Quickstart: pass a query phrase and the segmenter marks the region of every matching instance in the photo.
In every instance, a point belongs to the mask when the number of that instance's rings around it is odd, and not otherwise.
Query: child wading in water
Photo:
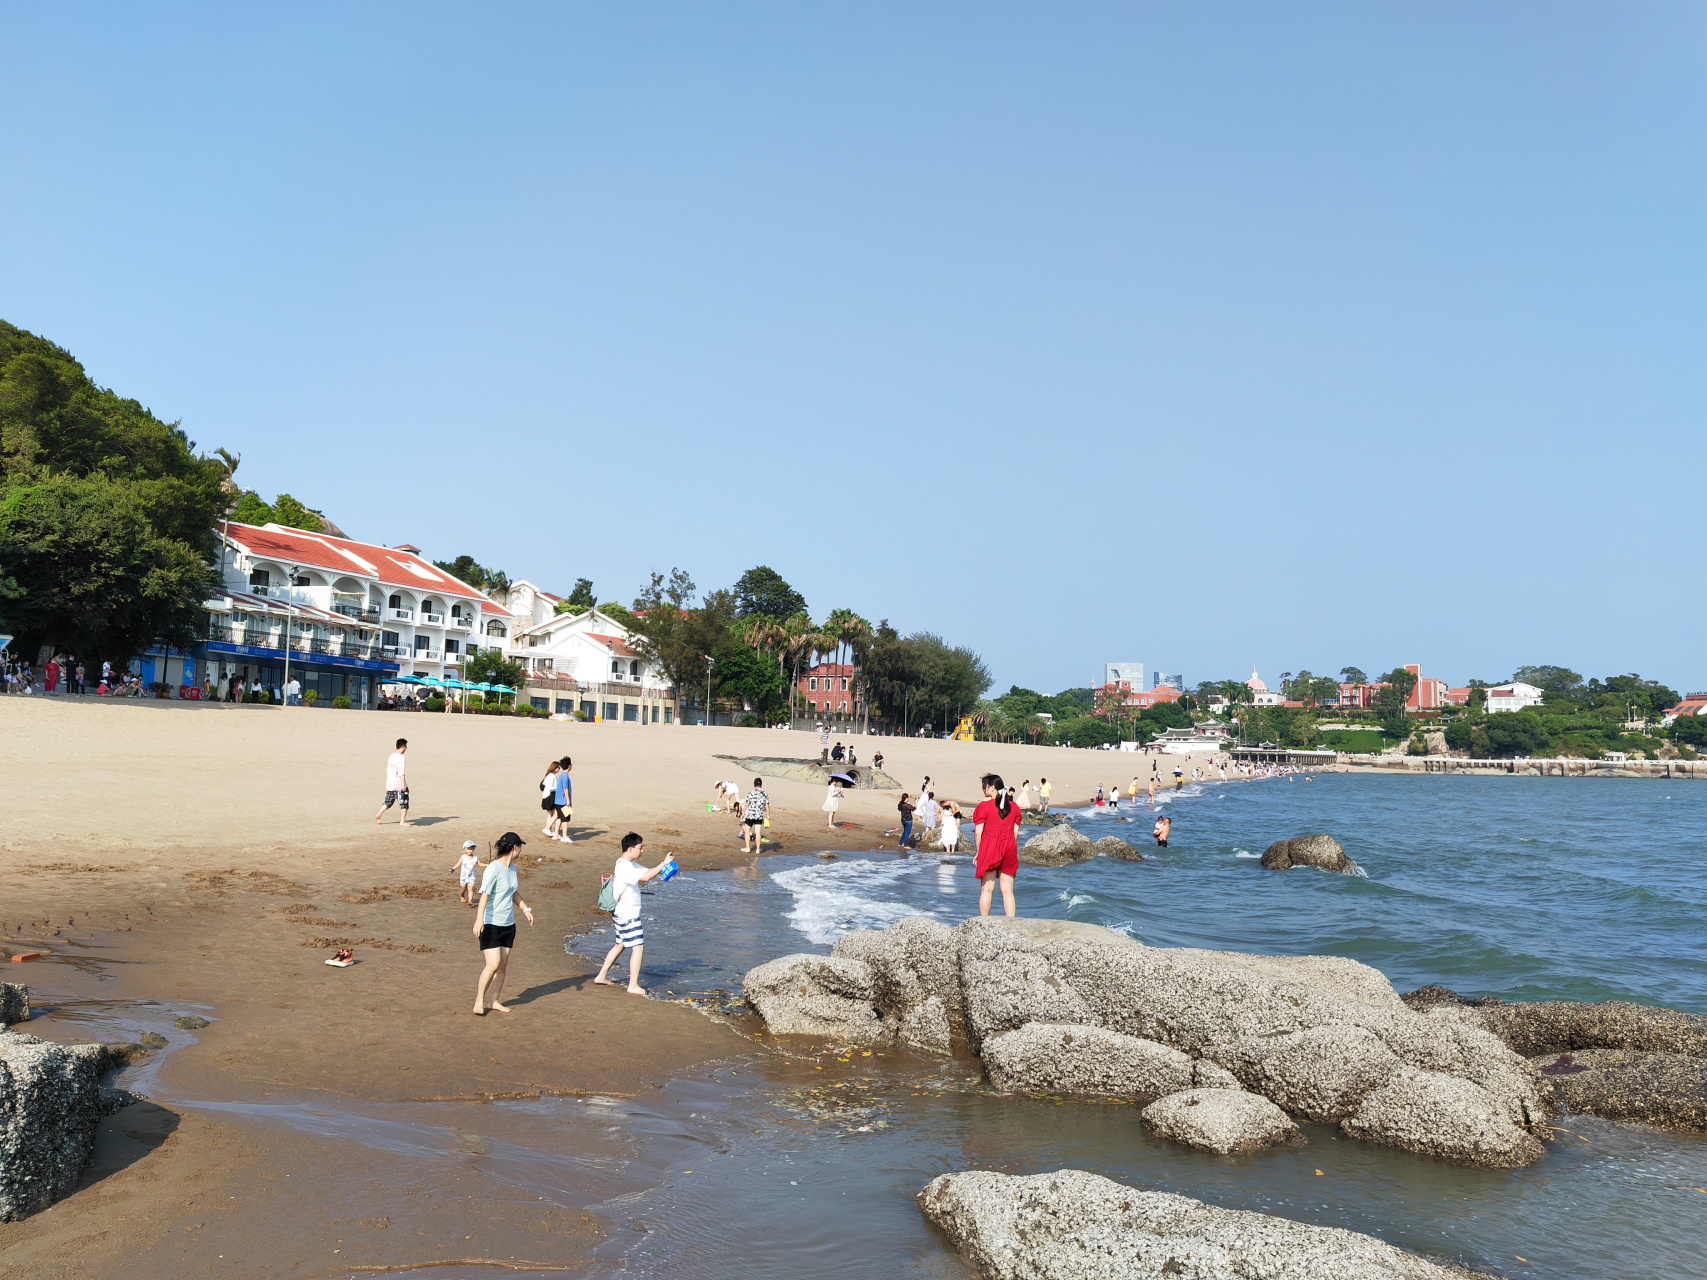
[[[476,890],[478,868],[477,845],[471,840],[464,843],[461,855],[451,869],[459,874],[459,901],[471,906],[477,905],[474,897]]]
[[[975,874],[982,883],[980,898],[980,916],[989,916],[994,890],[1000,883],[1005,915],[1013,918],[1016,914],[1014,884],[1017,871],[1017,849],[1016,830],[1022,818],[1021,812],[1008,795],[1000,776],[991,774],[981,778],[985,799],[977,806],[973,816],[976,849]]]
[[[614,922],[618,941],[607,954],[594,981],[597,985],[612,985],[607,976],[612,965],[626,947],[631,949],[628,994],[646,995],[639,981],[644,945],[643,923],[640,918],[641,898],[639,886],[661,873],[669,861],[668,857],[652,868],[643,868],[638,861],[645,853],[643,837],[631,831],[621,840],[621,856],[615,864],[612,885],[615,901]]]

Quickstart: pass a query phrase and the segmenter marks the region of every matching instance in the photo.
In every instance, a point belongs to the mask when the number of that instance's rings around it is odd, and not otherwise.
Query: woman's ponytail
[[[993,787],[996,793],[995,802],[998,815],[1005,820],[1012,808],[1012,802],[1001,777],[994,774],[987,774],[981,780],[981,786]]]

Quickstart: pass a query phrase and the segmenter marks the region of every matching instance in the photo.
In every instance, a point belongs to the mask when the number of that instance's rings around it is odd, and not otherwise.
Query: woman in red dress
[[[990,915],[994,888],[1000,883],[1005,915],[1011,918],[1016,915],[1014,883],[1017,866],[1016,830],[1023,815],[1008,794],[1000,777],[992,774],[981,778],[985,798],[974,810],[975,843],[976,851],[975,874],[982,883],[980,898],[980,916]]]

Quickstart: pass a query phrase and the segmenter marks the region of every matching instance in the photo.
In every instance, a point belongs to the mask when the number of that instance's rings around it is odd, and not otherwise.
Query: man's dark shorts
[[[747,818],[743,818],[743,826],[752,828],[762,831],[763,819]]]
[[[410,806],[408,789],[400,791],[386,791],[384,798],[384,808],[388,809],[396,803],[400,802],[402,810],[407,811]]]
[[[479,949],[484,950],[499,948],[512,948],[516,937],[516,924],[506,925],[484,924],[479,937]]]

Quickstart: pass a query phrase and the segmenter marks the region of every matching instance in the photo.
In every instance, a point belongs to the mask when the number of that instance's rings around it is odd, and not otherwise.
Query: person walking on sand
[[[478,982],[473,1011],[477,1016],[484,1016],[488,1008],[503,1013],[512,1011],[500,1002],[509,954],[513,948],[516,934],[514,911],[519,906],[530,926],[534,924],[533,912],[517,894],[519,880],[513,864],[515,850],[526,843],[514,832],[506,832],[497,841],[493,861],[487,864],[480,886],[477,915],[472,927],[484,960],[484,966]]]
[[[646,992],[639,982],[644,946],[643,922],[640,918],[641,904],[640,886],[662,872],[669,861],[668,855],[655,867],[643,868],[638,860],[645,855],[644,840],[638,833],[630,832],[621,839],[621,855],[614,866],[612,884],[615,907],[613,918],[617,940],[607,954],[593,982],[597,985],[612,985],[607,976],[612,965],[625,948],[630,949],[630,971],[627,992],[644,996]]]
[[[915,807],[908,793],[903,793],[898,803],[897,808],[900,815],[900,840],[899,847],[904,850],[908,849],[912,831]]]
[[[981,779],[985,798],[975,809],[973,817],[976,852],[975,875],[981,882],[979,914],[984,917],[990,914],[994,890],[999,882],[1002,893],[1004,912],[1009,919],[1016,915],[1014,884],[1017,871],[1017,828],[1021,820],[1021,811],[1012,804],[998,775],[990,774]]]
[[[820,739],[821,754],[820,763],[825,764],[829,763],[830,739],[830,731],[828,725],[824,723],[819,723],[818,727]]]
[[[1164,813],[1157,821],[1153,829],[1152,834],[1158,847],[1164,848],[1168,847],[1168,841],[1171,830],[1171,818]]]
[[[1048,813],[1052,794],[1052,787],[1047,778],[1043,776],[1040,780],[1040,791],[1041,813]]]
[[[541,808],[545,815],[545,824],[541,833],[549,838],[555,838],[557,822],[559,815],[556,798],[556,776],[561,767],[558,760],[550,760],[540,783]]]
[[[827,829],[834,830],[836,825],[836,815],[839,810],[840,799],[842,792],[842,784],[838,781],[833,781],[829,784],[826,797],[821,807],[827,816]]]
[[[459,901],[470,906],[477,905],[474,899],[479,870],[476,842],[469,840],[464,842],[461,855],[451,869],[459,876]]]
[[[394,803],[400,804],[400,826],[407,826],[410,801],[409,787],[406,772],[405,755],[408,743],[406,739],[400,738],[396,740],[395,750],[387,759],[385,791],[382,805],[374,820],[378,824]]]
[[[744,800],[742,818],[742,852],[756,855],[762,852],[762,835],[770,804],[770,798],[765,790],[762,778],[754,777],[752,790],[748,792]],[[753,846],[748,850],[749,835]]]
[[[572,800],[572,784],[570,776],[572,769],[572,759],[566,755],[558,761],[559,769],[555,779],[556,787],[555,799],[557,808],[557,834],[553,837],[556,841],[572,845],[573,841],[568,832],[573,813]]]

